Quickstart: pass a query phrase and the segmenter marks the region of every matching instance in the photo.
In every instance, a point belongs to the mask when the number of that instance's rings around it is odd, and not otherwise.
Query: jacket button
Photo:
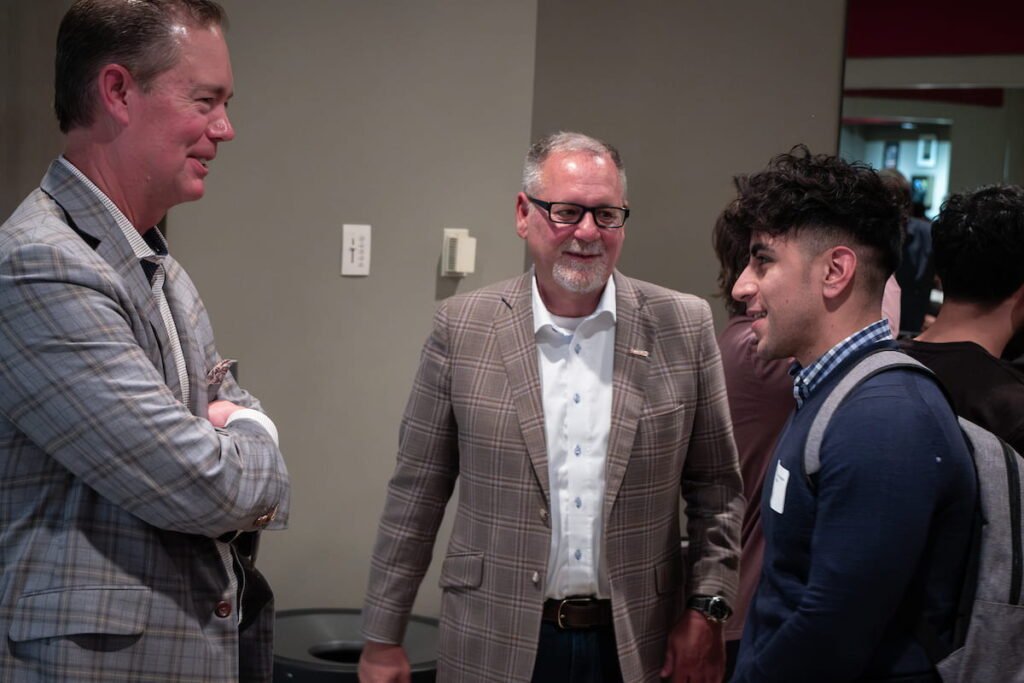
[[[226,618],[230,616],[232,612],[232,608],[231,604],[225,601],[221,601],[216,605],[215,609],[215,613],[217,617],[222,618]]]
[[[532,581],[535,585],[539,584],[540,579],[539,574],[539,573],[535,571],[532,576]]]
[[[540,517],[543,522],[547,523],[549,518],[549,511],[545,508],[541,508],[539,512]]]

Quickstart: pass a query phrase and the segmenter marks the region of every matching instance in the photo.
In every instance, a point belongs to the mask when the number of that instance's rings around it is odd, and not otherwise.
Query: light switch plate
[[[371,226],[360,224],[344,224],[343,229],[341,255],[341,276],[368,276],[370,271],[371,243]]]

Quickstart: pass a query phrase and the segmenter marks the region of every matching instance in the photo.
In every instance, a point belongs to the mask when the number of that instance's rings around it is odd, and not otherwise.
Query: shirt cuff
[[[233,422],[244,419],[253,421],[260,425],[270,436],[274,442],[275,446],[279,447],[279,438],[277,428],[271,419],[265,414],[253,409],[243,408],[232,413],[225,422],[225,428]]]

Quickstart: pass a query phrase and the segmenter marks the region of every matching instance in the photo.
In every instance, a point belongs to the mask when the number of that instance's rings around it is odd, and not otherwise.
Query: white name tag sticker
[[[770,501],[770,508],[781,515],[784,511],[785,498],[790,472],[786,469],[778,461],[774,477]]]

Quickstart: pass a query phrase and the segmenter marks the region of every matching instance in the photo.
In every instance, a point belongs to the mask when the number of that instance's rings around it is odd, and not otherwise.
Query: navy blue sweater
[[[932,668],[912,633],[915,621],[923,612],[944,639],[949,640],[969,543],[976,490],[974,467],[948,402],[932,379],[913,371],[893,369],[874,376],[850,394],[835,414],[823,438],[816,493],[803,474],[803,448],[810,425],[821,404],[850,366],[872,349],[897,347],[893,342],[881,342],[847,360],[794,412],[778,443],[764,483],[762,515],[766,544],[762,576],[743,636],[734,683],[933,680]],[[777,484],[780,464],[789,473],[787,485]]]

